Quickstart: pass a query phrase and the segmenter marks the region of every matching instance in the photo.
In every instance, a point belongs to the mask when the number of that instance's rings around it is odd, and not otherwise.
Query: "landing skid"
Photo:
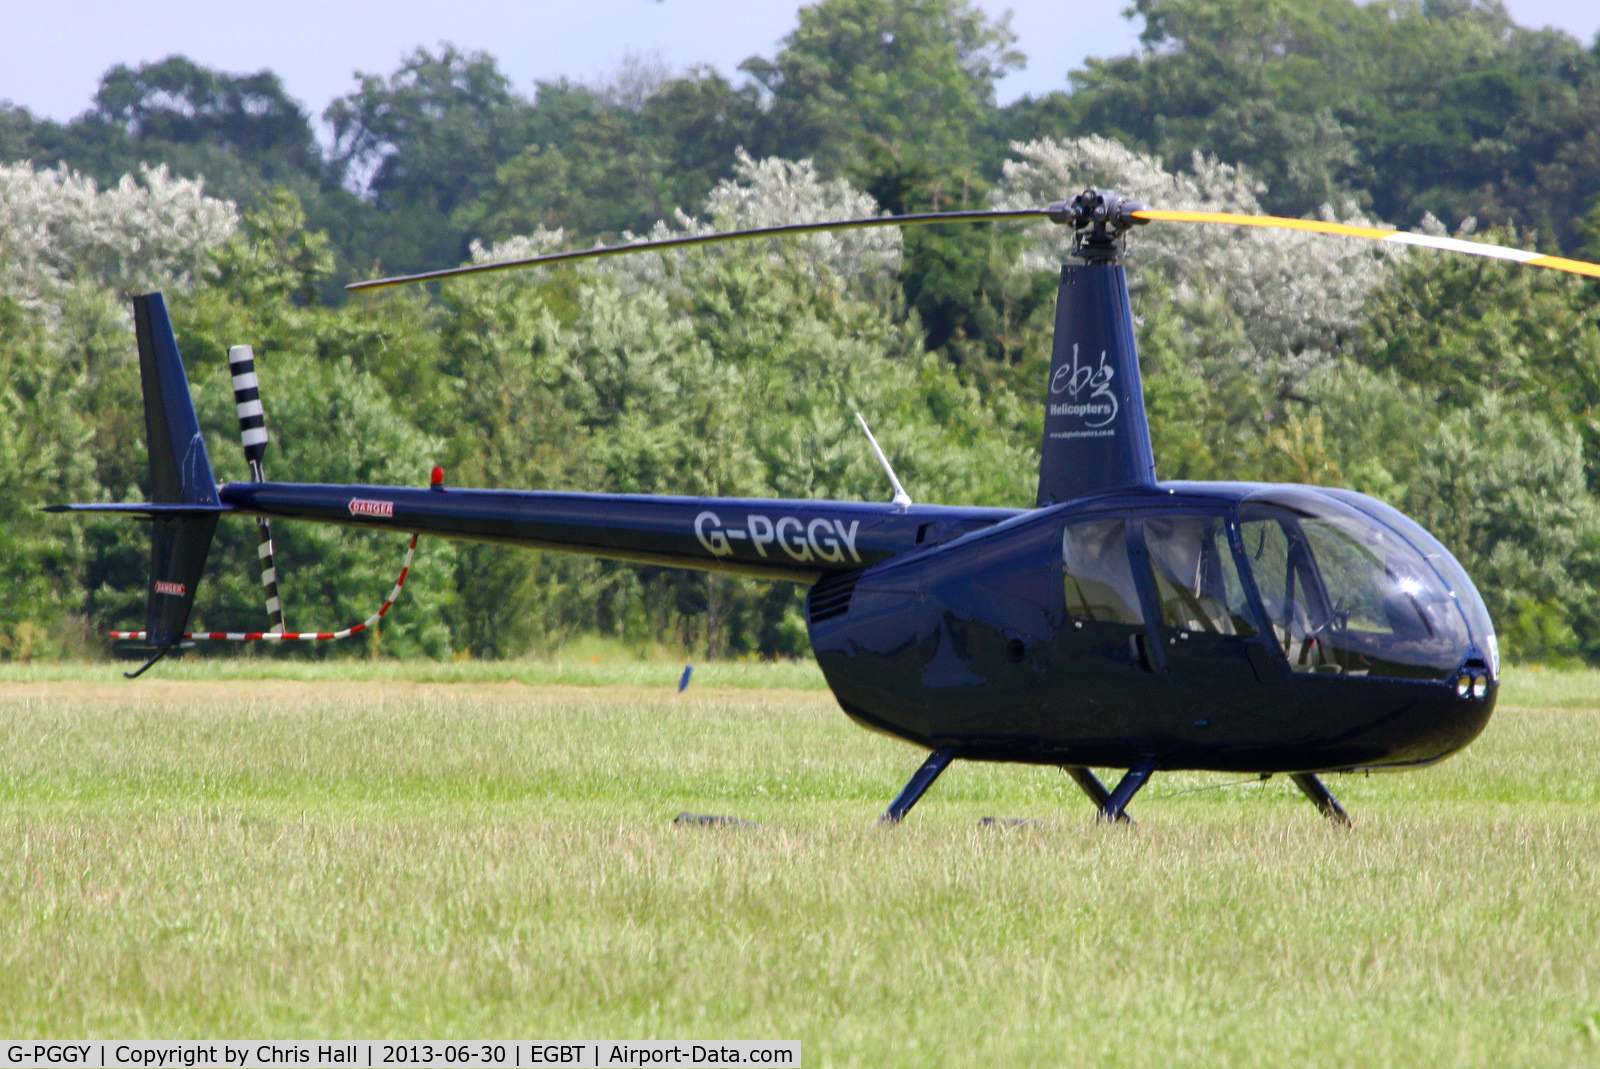
[[[1119,822],[1134,823],[1125,808],[1134,795],[1147,782],[1155,767],[1154,760],[1148,760],[1133,767],[1124,775],[1114,790],[1108,790],[1091,769],[1081,766],[1061,766],[1095,805],[1098,811],[1097,820],[1104,822]]]
[[[1345,826],[1351,826],[1351,819],[1338,801],[1314,773],[1297,773],[1290,776],[1295,785],[1315,804],[1323,815],[1335,823]]]
[[[917,770],[879,819],[879,825],[893,825],[899,823],[956,756],[952,748],[945,747],[934,751]]]
[[[1156,768],[1155,759],[1145,759],[1128,770],[1110,792],[1091,769],[1083,766],[1061,766],[1096,806],[1100,822],[1132,822],[1126,811],[1131,800],[1148,781]],[[955,751],[947,746],[931,753],[880,817],[878,823],[892,825],[899,823],[916,804],[954,759]],[[1335,797],[1314,773],[1294,773],[1289,777],[1325,817],[1337,824],[1350,826],[1351,819]],[[1001,823],[991,818],[985,818],[983,823]]]

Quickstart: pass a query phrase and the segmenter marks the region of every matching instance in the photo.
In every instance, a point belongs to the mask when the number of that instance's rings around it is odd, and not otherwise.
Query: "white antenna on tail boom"
[[[866,435],[872,448],[883,467],[894,489],[892,503],[903,509],[914,503],[898,479],[890,463],[861,414],[856,412],[855,417]]]

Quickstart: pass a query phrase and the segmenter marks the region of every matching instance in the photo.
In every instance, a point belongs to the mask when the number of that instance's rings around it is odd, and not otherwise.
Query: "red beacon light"
[[[432,469],[431,476],[430,489],[441,492],[444,488],[444,470],[441,466],[435,465]]]

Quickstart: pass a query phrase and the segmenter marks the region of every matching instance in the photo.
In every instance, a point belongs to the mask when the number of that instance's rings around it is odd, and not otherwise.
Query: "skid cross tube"
[[[1156,767],[1156,759],[1146,758],[1128,770],[1100,808],[1098,820],[1105,822],[1120,822],[1129,820],[1126,814],[1126,807],[1133,797],[1146,783]]]
[[[1104,812],[1111,798],[1111,793],[1091,769],[1083,766],[1062,766],[1063,770],[1072,778],[1099,811]],[[1131,822],[1131,818],[1124,812],[1115,819]]]
[[[879,819],[879,825],[893,825],[899,823],[956,756],[952,748],[946,747],[934,751],[917,770]]]

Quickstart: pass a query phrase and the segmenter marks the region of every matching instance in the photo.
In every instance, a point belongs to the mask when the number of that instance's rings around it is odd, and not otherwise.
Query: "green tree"
[[[86,550],[85,531],[38,512],[40,505],[90,499],[97,497],[90,443],[93,433],[87,402],[90,391],[82,362],[62,359],[56,340],[39,317],[11,298],[0,298],[0,477],[0,661],[79,652],[86,645],[84,589]]]
[[[447,366],[462,377],[462,470],[490,485],[744,496],[875,498],[885,496],[882,476],[853,423],[852,411],[866,412],[919,500],[1026,501],[1038,445],[1013,405],[984,406],[944,361],[928,357],[904,317],[893,278],[899,244],[893,234],[873,232],[642,256],[579,271],[489,276],[448,285]],[[471,606],[466,628],[473,650],[512,654],[585,628],[638,638],[669,635],[715,653],[797,654],[805,650],[798,588],[697,574],[475,548],[462,554],[473,581],[507,593]],[[862,195],[841,182],[824,182],[810,165],[743,158],[735,178],[716,187],[706,213],[719,229],[796,221],[861,210]],[[487,255],[528,255],[540,247],[527,239],[491,250]]]
[[[994,88],[998,78],[1024,62],[1006,18],[994,22],[966,0],[829,0],[800,10],[800,22],[773,60],[753,56],[741,66],[765,89],[767,108],[759,142],[762,152],[793,159],[813,158],[826,174],[847,175],[889,211],[900,213],[980,207],[988,190],[998,146],[990,140],[995,112]],[[1049,291],[1035,279],[1020,279],[1009,269],[1019,247],[1013,235],[964,226],[908,232],[901,282],[926,331],[927,343],[961,364],[979,356],[1008,362],[1018,359],[1018,329]]]
[[[1478,583],[1511,660],[1541,660],[1582,655],[1592,659],[1600,654],[1596,633],[1595,585],[1600,573],[1600,507],[1586,486],[1583,447],[1576,431],[1489,393],[1472,406],[1449,414],[1440,425],[1438,435],[1427,447],[1406,502],[1406,509],[1450,547]]]
[[[1143,53],[1106,60],[1090,59],[1086,70],[1072,74],[1074,92],[1051,108],[1034,108],[1038,134],[1096,134],[1156,153],[1174,166],[1198,151],[1250,167],[1272,190],[1269,208],[1297,215],[1348,194],[1349,167],[1357,161],[1347,120],[1354,96],[1366,88],[1367,69],[1359,60],[1367,23],[1378,17],[1349,0],[1138,0],[1130,11],[1144,18]]]
[[[1563,33],[1518,29],[1499,2],[1400,0],[1362,4],[1349,0],[1139,0],[1131,10],[1145,19],[1141,54],[1090,62],[1072,77],[1074,91],[1015,107],[1007,125],[1013,137],[1100,134],[1152,152],[1174,165],[1198,151],[1248,166],[1271,186],[1265,205],[1279,214],[1300,215],[1351,197],[1366,202],[1379,217],[1410,224],[1429,211],[1453,222],[1468,216],[1541,228],[1567,248],[1577,247],[1576,221],[1600,185],[1600,57]]]
[[[699,67],[676,78],[636,61],[622,69],[610,85],[596,88],[566,82],[540,83],[531,121],[529,144],[497,170],[491,189],[458,211],[459,226],[492,241],[541,228],[560,228],[586,236],[646,231],[654,222],[699,205],[715,183],[731,174],[737,148],[752,139],[759,111],[752,89],[737,89],[715,72]]]
[[[325,236],[304,230],[306,219],[293,195],[280,189],[245,217],[238,233],[216,251],[217,280],[172,307],[191,384],[219,479],[246,480],[225,352],[232,344],[250,344],[255,351],[270,436],[266,465],[269,474],[301,482],[421,484],[434,462],[447,459],[445,442],[420,429],[439,400],[406,392],[420,382],[439,383],[428,375],[437,349],[415,299],[389,302],[389,314],[378,321],[364,305],[327,308],[314,300],[317,281],[332,268]],[[335,629],[359,622],[378,607],[398,572],[405,538],[390,532],[360,532],[309,524],[280,524],[273,528],[289,629]],[[367,643],[317,644],[298,651],[313,656],[346,656],[369,651],[445,656],[453,649],[450,614],[455,601],[454,544],[424,539],[402,602]],[[204,592],[196,607],[196,623],[210,629],[247,630],[263,627],[264,601],[257,579],[255,527],[223,522],[207,567]]]
[[[741,65],[769,94],[764,151],[772,155],[814,158],[827,174],[859,171],[875,150],[900,159],[915,158],[941,168],[969,163],[973,159],[972,131],[982,129],[993,104],[995,82],[1008,70],[1023,63],[1006,20],[995,22],[965,0],[829,0],[801,8],[800,21],[773,61],[754,56]]]
[[[179,54],[158,61],[133,67],[117,64],[103,75],[91,109],[67,124],[35,120],[22,109],[6,108],[0,121],[0,160],[69,166],[105,185],[114,185],[123,174],[136,172],[141,164],[163,165],[180,176],[206,179],[214,192],[233,199],[246,199],[275,183],[290,183],[303,193],[320,188],[323,167],[321,152],[304,109],[286,94],[277,75],[267,70],[243,75],[209,69]]]
[[[1474,257],[1440,255],[1413,257],[1397,271],[1391,283],[1373,297],[1361,346],[1362,362],[1375,369],[1388,370],[1427,393],[1433,403],[1456,409],[1470,408],[1492,394],[1524,411],[1538,413],[1582,432],[1592,457],[1600,438],[1600,288],[1586,279]],[[1519,247],[1523,242],[1514,231],[1488,234],[1489,240]],[[1588,475],[1591,488],[1600,488],[1600,462],[1594,462]]]
[[[118,64],[102,77],[91,118],[115,126],[136,142],[199,146],[229,152],[256,166],[264,178],[281,180],[290,174],[315,175],[321,170],[321,155],[306,112],[285,93],[279,77],[268,69],[241,76],[208,69],[179,54],[134,69]]]
[[[383,214],[352,253],[361,263],[380,259],[390,270],[401,271],[457,262],[467,254],[467,234],[448,222],[452,213],[481,194],[493,182],[498,168],[529,142],[530,104],[515,93],[494,59],[482,52],[464,53],[446,44],[438,54],[419,48],[388,78],[362,73],[358,90],[332,103],[323,115],[335,135],[330,164],[345,186],[366,196]]]

